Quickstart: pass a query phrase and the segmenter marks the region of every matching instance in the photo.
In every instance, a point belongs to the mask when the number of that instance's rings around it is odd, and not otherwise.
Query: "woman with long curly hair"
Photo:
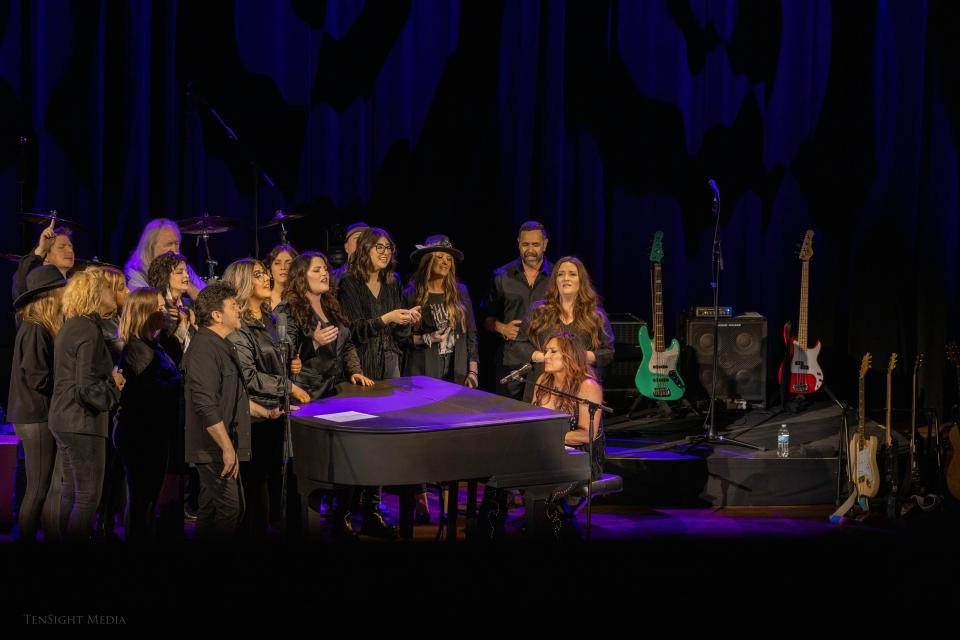
[[[191,284],[190,274],[185,256],[170,251],[156,256],[151,263],[147,275],[147,284],[151,287],[159,290],[164,297],[167,316],[166,326],[160,337],[160,341],[167,352],[179,366],[185,351],[195,330],[195,322],[191,322],[191,301],[188,294]]]
[[[296,249],[292,245],[282,244],[274,247],[267,256],[265,263],[268,268],[271,282],[270,287],[270,309],[274,310],[281,304],[284,291],[288,281],[289,271],[293,260],[299,255]]]
[[[599,404],[603,403],[603,390],[589,361],[580,336],[562,330],[545,338],[543,348],[543,370],[534,380],[535,392],[531,404],[565,413],[570,416],[570,428],[564,435],[564,445],[585,451],[592,450],[591,467],[591,479],[599,479],[605,460],[605,440],[599,412],[595,415],[593,429],[593,446],[589,448],[590,438],[590,413],[588,407],[567,395]],[[587,481],[578,481],[558,488],[548,497],[546,513],[550,524],[543,529],[550,531],[560,540],[580,539],[580,534],[572,509],[565,499]],[[509,493],[503,490],[486,491],[479,516],[481,534],[494,539],[503,534],[503,525],[507,512]]]
[[[27,485],[23,500],[18,511],[19,537],[25,541],[34,541],[41,520],[47,540],[55,538],[58,532],[57,517],[59,496],[59,482],[48,498],[57,452],[54,438],[48,428],[48,413],[54,386],[54,341],[63,324],[61,305],[63,290],[67,283],[62,274],[54,265],[45,265],[36,268],[26,276],[25,291],[15,300],[18,328],[14,345],[7,415],[23,445]]]
[[[406,351],[404,375],[425,375],[475,388],[478,384],[477,334],[471,299],[466,287],[456,277],[456,263],[463,259],[463,254],[453,246],[447,236],[437,235],[429,238],[411,254],[411,262],[418,265],[404,293],[404,307],[419,307],[423,310],[420,322],[415,325]]]
[[[612,362],[614,354],[612,328],[584,264],[577,257],[567,256],[555,261],[545,299],[532,304],[517,339],[529,355],[534,367],[527,379],[524,398],[527,402],[533,398],[534,382],[543,370],[545,342],[552,334],[562,331],[575,335],[584,349],[588,363],[598,371]]]

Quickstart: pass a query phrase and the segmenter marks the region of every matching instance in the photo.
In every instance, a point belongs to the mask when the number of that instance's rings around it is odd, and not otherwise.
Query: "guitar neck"
[[[653,263],[654,281],[654,332],[655,350],[661,352],[665,350],[665,341],[663,323],[662,278],[662,268],[659,262]]]
[[[859,383],[859,396],[858,419],[859,423],[858,430],[862,441],[865,437],[865,376],[861,376]]]
[[[802,264],[801,291],[797,340],[801,348],[806,348],[808,343],[807,329],[808,325],[808,310],[809,288],[809,260],[803,260]]]
[[[892,443],[892,372],[889,372],[887,378],[887,387],[886,394],[887,392],[886,413],[886,431],[885,442],[889,447]]]

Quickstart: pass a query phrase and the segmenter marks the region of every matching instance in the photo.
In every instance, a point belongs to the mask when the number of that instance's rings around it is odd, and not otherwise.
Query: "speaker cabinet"
[[[638,336],[639,329],[647,324],[631,313],[608,313],[613,332],[614,348],[614,361],[605,369],[603,381],[605,391],[636,391],[635,382],[635,377],[642,360],[642,353],[639,347]]]
[[[766,407],[767,359],[767,319],[759,314],[746,314],[728,318],[721,318],[718,327],[719,349],[719,369],[717,379],[717,397],[724,399],[743,399],[750,403]],[[686,319],[685,369],[681,372],[688,384],[703,397],[709,398],[712,389],[714,348],[713,318],[694,318]]]

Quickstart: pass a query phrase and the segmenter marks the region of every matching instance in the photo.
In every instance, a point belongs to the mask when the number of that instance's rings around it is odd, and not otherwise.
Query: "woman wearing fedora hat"
[[[18,296],[14,304],[19,325],[14,346],[8,404],[8,416],[24,448],[27,486],[18,514],[19,531],[21,540],[34,541],[43,511],[43,528],[48,538],[56,535],[56,510],[52,504],[45,505],[56,457],[56,443],[47,425],[49,408],[54,385],[53,370],[54,340],[63,323],[61,304],[63,288],[67,283],[60,270],[54,265],[45,265],[35,269],[26,276],[25,292]],[[49,502],[55,502],[59,497],[59,492],[53,492]]]
[[[463,253],[455,248],[445,234],[428,237],[423,245],[417,245],[410,258],[417,268],[404,292],[404,305],[409,307],[418,306],[422,309],[420,322],[414,325],[411,338],[407,341],[404,375],[424,375],[476,388],[478,384],[477,334],[471,299],[466,287],[456,278],[456,264],[463,260]]]
[[[463,253],[454,247],[446,235],[435,235],[427,238],[423,245],[417,245],[410,258],[416,269],[404,293],[404,306],[420,306],[422,319],[414,325],[412,335],[405,341],[404,376],[424,375],[473,388],[478,387],[478,365],[477,334],[471,299],[467,289],[456,277],[456,264],[463,260]],[[422,490],[416,497],[416,519],[418,523],[429,523],[426,492]]]

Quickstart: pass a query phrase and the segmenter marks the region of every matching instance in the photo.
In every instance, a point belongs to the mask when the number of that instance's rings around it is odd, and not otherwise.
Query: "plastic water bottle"
[[[778,457],[783,458],[789,457],[789,432],[786,424],[781,424],[777,436],[777,446],[778,444],[777,453]]]

